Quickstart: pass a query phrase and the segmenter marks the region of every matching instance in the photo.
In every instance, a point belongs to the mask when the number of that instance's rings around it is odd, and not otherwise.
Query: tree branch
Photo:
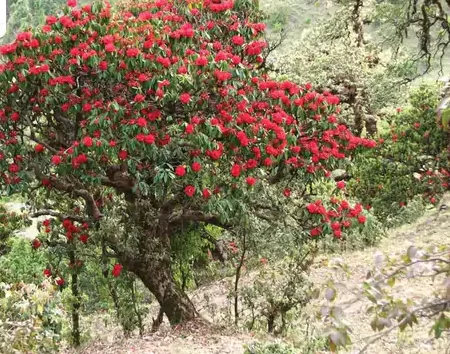
[[[57,190],[68,193],[73,196],[81,198],[85,200],[88,215],[89,215],[96,220],[100,220],[103,216],[97,206],[93,197],[88,190],[84,189],[78,189],[72,184],[64,182],[53,176],[49,177],[44,176],[40,170],[39,166],[35,164],[31,164],[37,179],[40,181],[44,180],[46,178],[50,180],[51,186]]]
[[[39,210],[29,215],[33,218],[39,217],[42,216],[50,216],[58,218],[59,220],[63,220],[67,219],[75,221],[82,223],[89,222],[89,219],[84,218],[80,216],[77,216],[65,214],[56,211],[50,210]]]
[[[204,213],[200,211],[188,211],[190,212],[183,213],[173,216],[169,220],[169,226],[175,226],[182,225],[187,222],[205,222],[205,223],[217,226],[223,229],[232,229],[233,225],[222,222],[218,216]]]

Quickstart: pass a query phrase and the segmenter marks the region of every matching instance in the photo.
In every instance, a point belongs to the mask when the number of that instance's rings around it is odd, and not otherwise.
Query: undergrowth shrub
[[[9,252],[0,258],[0,281],[7,283],[17,283],[22,282],[37,285],[41,283],[44,277],[41,271],[46,267],[47,259],[45,253],[41,252],[38,252],[30,246],[30,240],[18,237],[14,237],[9,239],[6,244],[9,249]]]
[[[305,337],[300,345],[291,345],[287,343],[280,343],[276,342],[272,343],[266,343],[258,342],[246,345],[244,354],[316,354],[322,351],[326,346],[326,341],[323,337],[314,336],[312,337]]]
[[[251,344],[246,346],[244,354],[298,354],[298,352],[292,347],[287,344],[273,343],[266,344],[264,343],[257,343]]]
[[[64,312],[58,304],[58,294],[50,283],[47,281],[41,285],[19,283],[12,285],[0,283],[0,352],[5,354],[26,353],[48,353],[55,352],[58,348],[61,335],[62,322],[64,317]]]
[[[268,265],[266,264],[267,260],[262,259],[263,267],[253,280],[252,285],[244,286],[241,291],[241,296],[244,308],[248,314],[247,328],[251,330],[256,329],[260,329],[265,327],[268,333],[281,334],[285,334],[293,319],[309,301],[313,295],[313,285],[307,276],[307,272],[314,259],[316,249],[312,248],[296,254],[290,258],[286,258],[280,262]]]

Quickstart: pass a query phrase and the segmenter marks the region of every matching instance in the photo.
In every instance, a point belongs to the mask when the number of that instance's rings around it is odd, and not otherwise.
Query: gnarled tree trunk
[[[198,316],[194,306],[187,295],[179,288],[174,280],[170,267],[170,264],[165,264],[159,260],[153,260],[140,264],[143,266],[133,269],[129,269],[139,277],[144,284],[152,293],[156,298],[165,314],[172,325],[191,320]]]
[[[139,248],[134,250],[128,249],[118,253],[119,261],[123,264],[126,269],[132,272],[137,276],[156,298],[172,326],[173,325],[192,320],[198,316],[194,306],[186,294],[177,284],[174,279],[171,267],[171,251],[169,233],[168,229],[160,224],[156,227],[148,228],[139,237]]]

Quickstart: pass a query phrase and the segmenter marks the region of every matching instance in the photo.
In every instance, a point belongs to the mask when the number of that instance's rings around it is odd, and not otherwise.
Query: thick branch
[[[56,218],[60,220],[64,220],[67,219],[75,221],[82,223],[89,222],[89,219],[84,218],[80,216],[69,215],[61,213],[56,211],[50,210],[39,210],[29,215],[33,218],[39,217],[42,216],[51,216]]]
[[[39,165],[32,165],[37,179],[40,181],[44,180],[45,178],[50,179],[51,187],[57,190],[68,193],[74,197],[78,197],[84,199],[87,207],[88,215],[97,220],[103,217],[98,208],[92,195],[87,190],[83,189],[78,189],[72,184],[64,182],[60,180],[56,177],[45,177],[40,170]]]
[[[208,224],[214,225],[224,229],[231,229],[233,225],[222,222],[218,216],[204,213],[200,211],[189,211],[184,213],[173,216],[169,220],[169,226],[174,226],[181,225],[187,222],[204,222]]]

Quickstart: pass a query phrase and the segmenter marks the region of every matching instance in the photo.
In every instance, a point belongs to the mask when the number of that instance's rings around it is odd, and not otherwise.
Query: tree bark
[[[75,262],[76,262],[75,253],[73,250],[69,250],[69,255],[70,261],[74,268],[71,278],[71,289],[72,295],[75,299],[73,304],[72,313],[72,339],[74,347],[79,347],[81,343],[80,324],[80,315],[79,313],[81,305],[80,302],[80,297],[78,285],[78,270],[74,267],[76,267]]]
[[[171,255],[170,240],[167,229],[159,225],[153,229],[148,229],[141,234],[139,251],[135,252],[125,251],[117,254],[119,260],[126,269],[134,273],[143,283],[156,298],[165,314],[169,320],[170,324],[174,325],[195,319],[198,315],[193,304],[184,291],[180,289],[174,279],[171,267]]]
[[[197,313],[194,306],[187,295],[180,289],[178,287],[174,279],[170,268],[170,264],[166,264],[158,260],[147,261],[138,269],[131,269],[142,281],[144,284],[152,293],[156,298],[167,317],[171,325],[189,321],[197,317]]]

